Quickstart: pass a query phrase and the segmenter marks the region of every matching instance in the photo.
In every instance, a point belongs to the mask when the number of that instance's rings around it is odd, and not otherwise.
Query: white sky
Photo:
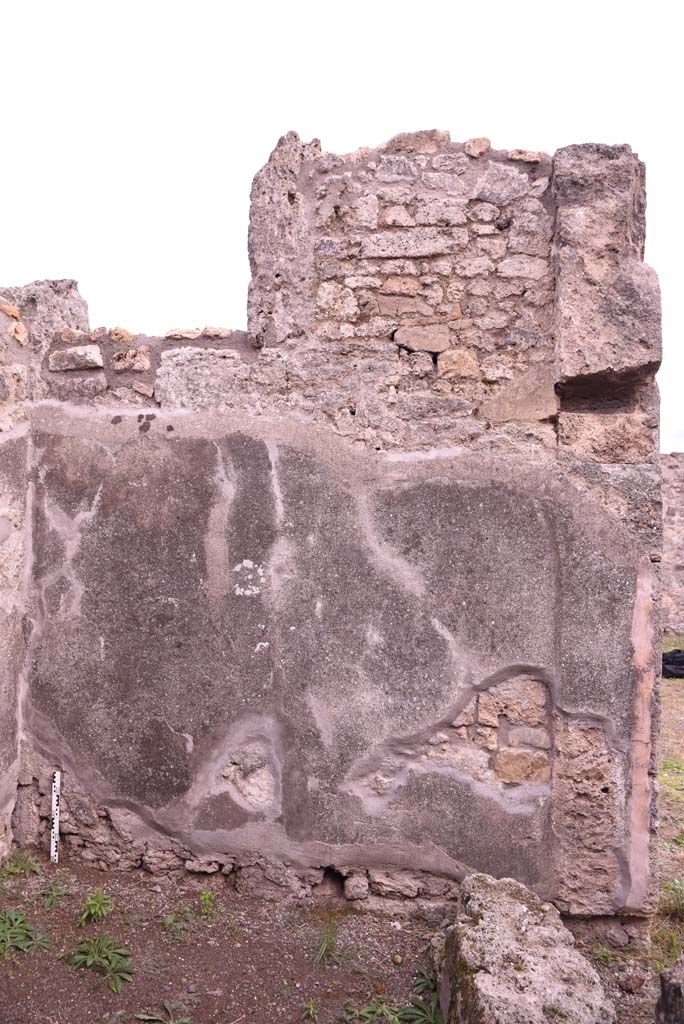
[[[675,26],[675,3],[662,0],[634,4],[604,0],[488,2],[369,0],[227,3],[208,0],[59,0],[4,0],[0,8],[0,285],[16,285],[43,278],[75,277],[90,307],[91,325],[124,326],[135,331],[160,334],[172,326],[244,326],[249,271],[246,245],[250,181],[282,134],[295,129],[305,141],[318,136],[327,150],[342,152],[381,143],[398,132],[433,127],[449,130],[456,141],[487,134],[496,148],[530,148],[548,151],[577,142],[629,143],[646,163],[648,195],[647,259],[659,272],[663,295],[665,357],[661,374],[663,451],[684,450],[684,352],[676,320],[682,244],[675,228],[681,217],[682,136],[681,25]]]

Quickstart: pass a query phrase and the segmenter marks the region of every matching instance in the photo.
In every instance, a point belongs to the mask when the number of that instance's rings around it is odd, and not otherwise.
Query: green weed
[[[300,1019],[303,1021],[308,1021],[319,1022],[319,1013],[313,1001],[309,1000],[305,1005]]]
[[[200,893],[200,915],[203,919],[208,920],[212,918],[214,910],[214,906],[216,899],[216,893],[208,889],[203,889]]]
[[[608,947],[600,943],[598,943],[593,946],[592,950],[594,958],[602,963],[611,963],[615,958],[613,951]]]
[[[111,898],[104,894],[103,890],[96,890],[87,897],[80,914],[77,919],[77,926],[82,927],[89,923],[97,923],[103,920],[111,911],[113,906],[113,902]]]
[[[26,852],[17,850],[12,852],[6,860],[0,870],[0,877],[9,877],[22,875],[28,879],[32,874],[41,875],[41,870],[39,864]]]
[[[49,945],[49,940],[47,936],[37,931],[28,921],[25,914],[9,910],[2,910],[0,914],[0,956],[6,958],[10,956],[12,952],[20,952],[32,955],[39,949],[47,949]]]
[[[77,950],[68,960],[69,964],[78,968],[91,970],[102,976],[102,984],[106,983],[112,992],[119,993],[123,982],[132,982],[134,972],[130,962],[130,954],[128,950],[118,944],[115,939],[107,935],[101,935],[96,937],[83,940],[79,943]]]
[[[437,981],[435,975],[424,967],[419,967],[415,974],[414,986],[415,996],[408,1007],[391,1007],[380,997],[361,1009],[347,1008],[343,1020],[347,1022],[358,1022],[364,1024],[413,1024],[444,1024],[436,989]]]
[[[313,962],[317,965],[329,960],[339,964],[340,956],[336,949],[338,928],[338,922],[332,918],[328,922],[324,937]]]
[[[63,888],[58,881],[54,881],[47,887],[41,891],[37,896],[43,900],[43,905],[44,909],[48,910],[54,907],[64,898],[71,895],[69,891]]]

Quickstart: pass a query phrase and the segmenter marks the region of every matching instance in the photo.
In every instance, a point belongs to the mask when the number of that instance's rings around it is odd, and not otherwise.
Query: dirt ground
[[[427,965],[426,948],[437,922],[355,912],[346,900],[333,896],[316,904],[273,902],[242,897],[220,876],[191,876],[181,885],[138,872],[103,874],[74,862],[57,868],[41,860],[39,875],[4,878],[0,907],[24,913],[36,929],[50,938],[50,948],[30,954],[16,953],[0,963],[0,1024],[133,1024],[136,1013],[158,1014],[164,1022],[186,1017],[196,1024],[285,1024],[308,1020],[324,1023],[354,1018],[352,1011],[376,1002],[399,1008],[410,1006],[417,968]],[[132,982],[123,981],[120,995],[109,990],[96,973],[67,963],[81,941],[102,933],[110,935],[130,952]],[[76,919],[88,895],[99,889],[112,899],[112,910],[102,922],[77,926]],[[48,910],[42,893],[54,882],[69,893]],[[171,1015],[162,1012],[165,999],[172,1007]]]
[[[140,1018],[174,1024],[293,1024],[305,1020],[327,1024],[344,1021],[419,1022],[438,1024],[441,1018],[427,1008],[431,1001],[429,984],[422,994],[426,1012],[409,1007],[417,997],[416,982],[430,975],[428,945],[441,920],[434,913],[419,917],[361,913],[333,892],[319,902],[269,902],[238,895],[223,876],[187,876],[181,884],[138,872],[104,874],[63,858],[59,868],[37,859],[38,875],[25,863],[28,873],[0,876],[0,1024],[132,1024]],[[658,990],[657,975],[684,951],[684,680],[663,680],[660,770],[661,828],[659,842],[661,909],[651,931],[651,950],[628,953],[600,943],[580,946],[596,965],[617,1008],[619,1024],[651,1024]],[[81,941],[106,933],[128,951],[131,981],[122,978],[120,993],[112,991],[98,973],[68,963]],[[9,912],[24,914],[35,932],[48,938],[48,948],[2,956],[2,918]],[[111,909],[103,921],[76,925],[87,898],[99,889],[111,899]],[[47,892],[53,884],[61,893],[50,907]],[[668,639],[668,647],[684,646],[684,636]]]

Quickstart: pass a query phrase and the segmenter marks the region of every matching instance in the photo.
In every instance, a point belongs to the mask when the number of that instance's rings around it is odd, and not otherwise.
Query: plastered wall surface
[[[660,455],[663,480],[663,544],[662,587],[663,627],[665,631],[675,633],[684,633],[684,452]]]
[[[74,282],[46,282],[0,290],[5,389],[0,420],[0,538],[3,629],[1,842],[45,843],[50,770],[64,771],[63,839],[77,855],[98,864],[225,873],[242,889],[309,891],[333,867],[351,900],[377,895],[438,899],[471,869],[516,877],[572,915],[644,914],[653,906],[654,762],[659,635],[660,495],[655,374],[660,358],[658,282],[644,262],[644,168],[627,147],[572,146],[554,155],[492,152],[484,139],[456,145],[444,132],[424,132],[340,158],[286,135],[255,179],[252,194],[248,334],[207,326],[147,339],[120,328],[91,330]]]

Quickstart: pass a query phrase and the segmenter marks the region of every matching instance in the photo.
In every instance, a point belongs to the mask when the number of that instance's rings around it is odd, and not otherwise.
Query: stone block
[[[480,373],[477,357],[469,350],[457,348],[441,352],[438,358],[437,369],[439,377],[448,380],[468,380],[479,379]]]
[[[112,369],[117,373],[132,371],[139,372],[143,372],[151,369],[150,352],[150,347],[145,345],[134,348],[128,348],[119,352],[115,352],[112,358]]]
[[[70,371],[102,368],[104,366],[102,354],[98,345],[90,344],[91,345],[75,346],[52,351],[49,356],[48,363],[50,371]]]
[[[532,751],[516,748],[499,748],[495,758],[494,769],[496,778],[503,783],[516,784],[524,783],[539,784],[547,783],[551,776],[549,757],[541,751]]]
[[[545,725],[547,720],[547,693],[544,684],[536,680],[521,676],[486,690],[479,695],[478,706],[478,720],[480,724],[497,726],[500,717],[504,717],[512,724],[536,727]]]
[[[574,938],[563,925],[556,909],[512,879],[496,879],[480,874],[467,877],[461,885],[456,922],[447,929],[440,990],[440,1004],[445,1024],[545,1024],[554,1019],[571,1021],[575,1024],[615,1024],[615,1009],[605,995],[597,972],[574,947]]]
[[[380,231],[360,239],[360,255],[366,258],[411,258],[435,256],[457,252],[468,243],[468,232],[461,228],[440,229],[427,227],[417,227],[412,229],[389,231]]]
[[[491,143],[489,139],[484,137],[468,139],[464,145],[465,154],[473,158],[478,158],[486,154],[491,148]]]
[[[382,291],[388,294],[399,295],[415,296],[419,290],[420,286],[420,282],[416,277],[402,276],[389,276],[382,286]]]
[[[369,869],[370,892],[389,897],[414,898],[419,894],[420,884],[414,873],[407,871],[386,871],[374,869]]]
[[[539,364],[505,384],[491,397],[485,400],[480,407],[481,415],[488,420],[501,423],[518,421],[525,422],[553,419],[559,414],[559,400],[555,390],[555,368],[548,364]]]
[[[507,739],[511,747],[525,746],[529,746],[547,750],[551,748],[551,739],[548,730],[540,727],[534,728],[522,726],[510,728]]]
[[[437,353],[444,352],[449,346],[449,329],[447,324],[435,324],[428,326],[405,326],[398,329],[394,335],[395,343],[412,351],[424,351]]]

